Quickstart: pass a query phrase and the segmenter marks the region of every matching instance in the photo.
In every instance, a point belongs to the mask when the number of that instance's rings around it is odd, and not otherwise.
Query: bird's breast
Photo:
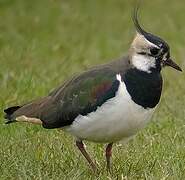
[[[136,134],[139,130],[143,128],[149,120],[151,116],[154,111],[154,108],[144,108],[134,102],[128,92],[124,82],[121,79],[119,75],[117,75],[117,79],[121,82],[120,83],[117,93],[116,91],[116,96],[108,100],[95,111],[90,113],[85,116],[80,115],[75,119],[71,125],[65,128],[68,131],[79,139],[83,140],[87,140],[97,142],[115,142],[125,138],[126,139]]]
[[[137,70],[138,69],[130,69],[124,76],[123,78],[128,92],[135,103],[145,108],[145,109],[150,108],[154,108],[159,102],[161,96],[162,86],[163,81],[161,76],[160,73],[149,73]]]

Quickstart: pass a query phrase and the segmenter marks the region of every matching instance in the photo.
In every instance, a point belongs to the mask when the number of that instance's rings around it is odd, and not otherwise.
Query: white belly
[[[127,139],[134,135],[141,129],[144,127],[151,117],[152,113],[154,112],[154,108],[152,109],[145,109],[141,106],[138,105],[132,101],[130,96],[126,89],[125,83],[121,81],[120,75],[117,75],[117,79],[120,81],[120,85],[115,97],[110,99],[106,102],[100,107],[98,107],[96,111],[90,113],[86,116],[79,115],[73,122],[70,126],[66,127],[65,129],[77,138],[83,140],[87,140],[97,142],[114,142],[122,140]]]

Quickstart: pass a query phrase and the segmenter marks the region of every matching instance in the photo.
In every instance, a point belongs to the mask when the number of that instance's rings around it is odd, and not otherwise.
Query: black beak
[[[170,66],[175,69],[179,71],[183,71],[182,70],[173,60],[169,58],[170,59],[168,59],[164,61],[163,62],[164,66]]]

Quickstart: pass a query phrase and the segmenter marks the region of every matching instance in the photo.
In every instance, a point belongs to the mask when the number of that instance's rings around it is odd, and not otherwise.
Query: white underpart
[[[141,129],[146,125],[154,111],[154,109],[145,109],[141,106],[138,105],[132,101],[131,97],[127,91],[124,83],[121,79],[121,75],[116,75],[117,79],[121,82],[115,97],[107,101],[100,107],[98,107],[96,111],[90,113],[86,116],[79,115],[71,125],[64,129],[69,132],[73,135],[78,139],[83,140],[87,140],[97,142],[114,142],[127,140],[137,133]]]
[[[157,67],[156,66],[155,62],[155,58],[143,55],[137,54],[136,54],[132,56],[132,62],[133,66],[142,71],[146,72],[151,73],[151,70],[149,69]]]

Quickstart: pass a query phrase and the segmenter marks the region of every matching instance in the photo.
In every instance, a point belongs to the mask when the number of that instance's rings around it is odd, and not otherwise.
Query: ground
[[[134,36],[135,32],[131,19],[131,13],[133,9],[134,1],[112,0],[38,0],[27,1],[21,0],[0,0],[0,104],[1,108],[0,117],[0,179],[79,179],[185,179],[185,111],[184,107],[185,99],[185,75],[167,67],[163,72],[164,86],[162,98],[151,123],[132,140],[123,146],[115,145],[113,151],[113,172],[110,176],[105,169],[104,144],[87,143],[87,148],[94,159],[98,162],[100,173],[95,175],[90,170],[75,146],[73,139],[70,135],[58,130],[46,130],[41,127],[28,124],[20,124],[4,125],[3,109],[11,105],[20,104],[35,98],[46,95],[54,88],[73,75],[82,71],[94,65],[105,63],[126,54],[130,43]],[[147,30],[164,38],[170,44],[172,57],[181,65],[183,70],[185,66],[185,43],[184,34],[185,2],[181,0],[172,1],[164,0],[142,1],[140,17],[142,24]]]

